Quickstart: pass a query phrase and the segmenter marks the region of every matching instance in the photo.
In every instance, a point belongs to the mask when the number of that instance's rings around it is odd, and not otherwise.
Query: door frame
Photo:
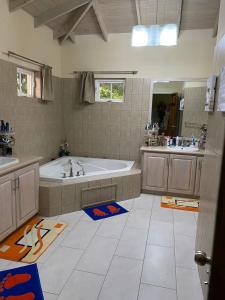
[[[222,299],[220,297],[225,295],[225,233],[224,235],[225,229],[225,141],[224,143],[224,147],[221,172],[220,181],[217,209],[215,226],[215,230],[213,246],[213,250],[211,270],[209,285],[208,296],[208,300]]]

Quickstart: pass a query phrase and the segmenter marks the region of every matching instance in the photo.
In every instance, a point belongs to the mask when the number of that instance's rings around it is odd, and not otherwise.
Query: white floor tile
[[[116,251],[116,255],[130,258],[139,259],[143,259],[144,257],[145,250],[147,237],[147,231],[146,229],[134,228],[125,226],[125,227]]]
[[[146,249],[146,254],[144,262],[142,277],[141,281],[144,283],[150,284],[167,288],[176,289],[175,264],[174,250],[173,248],[148,245]]]
[[[75,224],[77,224],[82,216],[84,215],[84,212],[82,211],[78,211],[74,212],[61,215],[58,216],[57,220],[63,222],[67,223],[68,225],[68,229],[71,230]]]
[[[175,250],[176,266],[186,268],[197,269],[197,266],[194,260],[195,248],[195,238],[187,236],[181,235],[175,235]]]
[[[149,195],[145,194],[141,194],[141,196],[135,199],[134,202],[133,208],[138,209],[140,209],[151,210],[153,205],[154,200],[154,196]]]
[[[43,295],[44,293],[44,300],[57,300],[58,296],[58,295],[47,293],[44,292]]]
[[[138,300],[177,300],[176,290],[175,292],[175,290],[158,287],[144,284],[141,284],[140,289]]]
[[[149,225],[150,218],[151,214],[151,211],[146,210],[142,209],[133,209],[130,213],[130,214],[127,221],[127,226],[130,227],[144,229],[148,229]]]
[[[165,222],[173,224],[173,210],[171,209],[158,207],[158,202],[156,206],[154,203],[152,211],[151,221]]]
[[[128,215],[127,213],[120,215],[105,219],[100,225],[96,233],[98,235],[103,237],[119,239],[121,235],[125,225],[127,221]]]
[[[58,299],[59,300],[97,300],[104,278],[104,276],[89,273],[78,271],[74,271],[62,291]]]
[[[173,224],[165,222],[153,221],[151,221],[150,224],[150,228],[148,238],[148,243],[154,245],[164,246],[169,247],[174,247],[174,241]]]
[[[43,291],[55,294],[59,294],[64,285],[68,279],[73,270],[81,256],[83,252],[82,250],[63,247],[59,247],[52,255],[45,264],[43,264],[39,270],[40,277],[41,279],[41,283]]]
[[[125,258],[115,256],[113,260],[107,275],[101,292],[99,298],[101,300],[136,300],[137,298],[142,267],[142,263],[140,260],[136,260]]]
[[[69,234],[64,240],[61,244],[62,245],[68,247],[82,249],[86,249],[89,243],[95,234],[100,224],[93,222],[80,221],[77,225],[75,225],[71,232]]]
[[[118,204],[125,208],[125,209],[130,210],[133,208],[134,199],[128,199],[130,200],[126,200],[118,202]]]
[[[181,268],[177,268],[177,290],[178,300],[203,300],[202,290],[201,289],[200,282],[197,270],[185,269]]]
[[[12,261],[1,259],[0,260],[0,271],[3,271],[8,269],[11,262]]]
[[[78,264],[76,268],[78,270],[80,270],[95,273],[104,275],[106,274],[117,246],[119,240],[115,239],[107,238],[99,236],[95,236],[86,250],[84,254]]]

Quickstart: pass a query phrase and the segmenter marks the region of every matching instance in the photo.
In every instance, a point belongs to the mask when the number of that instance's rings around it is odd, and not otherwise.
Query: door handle
[[[211,264],[212,260],[210,256],[209,258],[206,253],[203,251],[196,251],[195,256],[194,258],[196,263],[201,266],[203,266],[207,264]]]

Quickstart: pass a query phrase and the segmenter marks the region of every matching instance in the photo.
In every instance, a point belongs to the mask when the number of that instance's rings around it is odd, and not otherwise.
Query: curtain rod
[[[94,72],[96,74],[130,74],[135,75],[139,72],[137,71],[91,71]],[[74,71],[73,74],[77,74],[83,72],[81,71]],[[89,71],[84,71],[87,72]]]
[[[37,65],[42,67],[46,66],[52,68],[52,67],[45,64],[41,63],[37,61],[26,57],[11,51],[7,51],[9,52],[1,52],[4,54],[8,56],[8,57],[12,56],[10,57],[14,57],[23,61],[28,62],[32,64]]]

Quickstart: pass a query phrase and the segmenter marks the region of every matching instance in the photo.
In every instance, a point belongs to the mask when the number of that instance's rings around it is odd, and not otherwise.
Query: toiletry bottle
[[[195,139],[193,134],[192,137],[192,146],[195,146]]]
[[[178,148],[179,144],[179,136],[177,136],[176,139],[176,145]]]
[[[10,126],[9,128],[9,122],[6,122],[5,126],[5,130],[8,134],[9,131]]]

